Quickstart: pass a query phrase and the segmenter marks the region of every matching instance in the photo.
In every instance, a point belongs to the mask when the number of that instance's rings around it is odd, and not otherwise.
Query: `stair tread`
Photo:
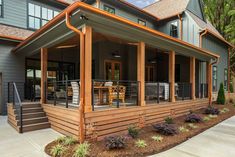
[[[27,113],[23,113],[23,117],[25,115],[30,115],[42,113],[46,113],[42,111],[41,112],[37,112]]]
[[[39,122],[41,123],[37,123],[25,125],[24,124],[23,128],[28,127],[38,126],[38,125],[51,124],[48,122]]]
[[[23,121],[25,121],[35,120],[42,119],[47,119],[47,117],[45,116],[41,117],[31,118],[23,119]]]
[[[23,111],[26,110],[38,109],[42,109],[42,107],[33,107],[31,108],[23,108]]]

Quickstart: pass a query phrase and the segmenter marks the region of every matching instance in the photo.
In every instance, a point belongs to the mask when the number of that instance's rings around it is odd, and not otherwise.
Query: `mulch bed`
[[[214,118],[206,122],[196,123],[194,124],[198,126],[198,128],[194,129],[190,129],[190,131],[188,132],[180,132],[176,135],[172,136],[167,136],[161,135],[164,139],[163,140],[162,142],[158,142],[154,141],[151,137],[155,135],[159,135],[161,134],[156,133],[153,129],[152,126],[146,127],[142,129],[141,130],[138,138],[136,139],[128,139],[126,145],[127,146],[123,149],[115,150],[107,150],[105,147],[105,142],[103,141],[95,142],[91,142],[91,148],[90,157],[137,157],[151,155],[164,151],[173,147],[185,141],[198,134],[219,123],[235,115],[235,108],[232,104],[229,104],[225,105],[215,105],[213,106],[220,109],[227,108],[231,110],[227,113],[223,113],[219,114],[217,118]],[[78,143],[67,148],[65,153],[64,153],[63,157],[72,157],[75,149],[78,145]],[[182,117],[175,118],[174,121],[177,126],[178,127],[183,126],[187,126],[187,123],[184,122],[185,116],[180,116]],[[137,139],[146,140],[147,146],[148,147],[143,148],[139,148],[135,146],[135,141],[136,143]],[[44,151],[48,154],[49,154],[52,147],[59,144],[55,141],[46,146]],[[202,114],[204,113],[204,109],[200,109],[202,110],[195,111],[195,113],[199,114],[202,118],[208,115]]]

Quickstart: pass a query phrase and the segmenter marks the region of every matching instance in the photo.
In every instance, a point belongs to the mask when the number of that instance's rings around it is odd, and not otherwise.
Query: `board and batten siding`
[[[204,16],[203,18],[203,11],[201,7],[200,0],[190,0],[188,4],[187,9],[188,10],[194,14],[202,20],[203,20]]]
[[[228,69],[228,47],[219,40],[212,36],[208,34],[204,36],[203,35],[202,44],[202,48],[206,49],[216,54],[220,55],[219,61],[217,65],[216,63],[215,66],[217,66],[217,92],[219,89],[220,83],[224,83],[224,76],[225,78],[224,71],[226,69]]]
[[[13,82],[11,81],[18,82],[24,82],[25,80],[25,60],[24,56],[16,55],[13,53],[11,53],[12,47],[13,49],[16,45],[16,43],[4,41],[0,40],[0,73],[2,73],[3,86],[2,92],[3,90],[1,106],[4,115],[5,114],[7,109],[6,105],[8,98],[8,82]]]

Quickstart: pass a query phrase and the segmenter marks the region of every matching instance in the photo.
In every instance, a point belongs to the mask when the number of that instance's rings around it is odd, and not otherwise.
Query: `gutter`
[[[200,48],[202,48],[202,37],[207,34],[208,31],[207,31],[207,29],[204,30],[200,33]],[[204,32],[203,31],[204,31]],[[203,32],[203,33],[202,33]]]
[[[77,34],[80,38],[80,56],[81,60],[80,71],[81,69],[80,78],[80,87],[81,91],[80,96],[80,101],[79,108],[80,114],[79,119],[80,117],[79,124],[79,131],[80,143],[83,143],[85,139],[85,129],[84,124],[85,120],[84,105],[85,89],[85,74],[85,67],[83,63],[83,62],[85,58],[85,48],[84,33],[78,29],[73,26],[72,25],[70,22],[70,14],[73,10],[71,9],[69,9],[65,12],[66,16],[66,26]]]

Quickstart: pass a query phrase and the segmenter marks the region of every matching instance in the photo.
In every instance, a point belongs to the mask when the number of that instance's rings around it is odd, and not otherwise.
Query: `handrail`
[[[19,94],[17,87],[15,82],[13,82],[13,105],[15,108],[18,114],[20,125],[19,132],[22,133],[22,125],[23,127],[22,121],[23,117],[22,119],[22,104]]]

